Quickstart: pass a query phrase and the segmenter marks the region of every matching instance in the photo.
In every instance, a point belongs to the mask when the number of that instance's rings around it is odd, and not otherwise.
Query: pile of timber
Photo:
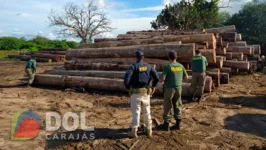
[[[51,49],[45,48],[47,49],[39,49],[38,52],[23,52],[16,55],[8,55],[8,58],[14,58],[19,59],[23,61],[29,60],[28,59],[29,57],[33,58],[38,62],[65,62],[66,58],[66,53],[67,49],[59,48],[49,48]]]
[[[35,83],[41,85],[76,87],[81,87],[94,89],[125,91],[122,79],[127,69],[133,63],[135,63],[135,52],[139,50],[143,51],[145,55],[145,61],[153,65],[160,75],[165,65],[169,63],[168,56],[168,52],[172,50],[176,51],[178,55],[177,61],[184,65],[189,75],[189,79],[183,81],[183,95],[188,95],[192,72],[190,66],[190,60],[195,54],[195,50],[200,50],[202,55],[208,59],[207,76],[204,91],[207,93],[213,91],[214,88],[230,82],[230,77],[241,72],[247,72],[249,73],[257,68],[256,63],[261,53],[260,45],[248,45],[246,41],[243,41],[241,33],[237,33],[234,25],[227,26],[202,30],[179,31],[173,30],[159,30],[137,31],[129,31],[125,34],[121,34],[114,38],[99,38],[94,40],[95,44],[81,44],[74,49],[65,52],[66,60],[63,70],[62,67],[47,71],[42,74],[37,75]],[[158,95],[162,93],[162,85],[160,84],[157,90]],[[55,53],[51,50],[49,54],[64,54],[59,51]]]

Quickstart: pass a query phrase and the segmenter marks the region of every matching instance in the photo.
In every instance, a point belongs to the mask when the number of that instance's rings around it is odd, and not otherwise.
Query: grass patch
[[[17,54],[20,52],[18,51],[10,51],[4,50],[0,50],[0,58],[4,58],[8,56],[9,55],[13,54]]]

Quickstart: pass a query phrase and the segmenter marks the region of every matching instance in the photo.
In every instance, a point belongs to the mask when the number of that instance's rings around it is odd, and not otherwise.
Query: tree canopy
[[[7,37],[0,37],[0,50],[21,50],[32,51],[36,51],[41,48],[74,48],[77,44],[77,43],[73,41],[59,40],[50,40],[44,37],[38,36],[30,40],[26,40],[25,38]]]
[[[80,6],[76,4],[72,3],[69,3],[65,5],[62,12],[55,12],[53,9],[48,17],[50,24],[50,26],[55,27],[58,29],[57,34],[66,37],[72,37],[76,38],[77,37],[81,38],[83,43],[88,43],[92,41],[93,36],[112,31],[114,29],[110,27],[111,22],[106,16],[104,12],[100,11],[96,4],[92,1],[88,3],[86,3],[86,6],[82,5]]]
[[[221,18],[219,18],[219,5],[218,7],[219,0],[209,0],[211,1],[203,0],[195,0],[189,1],[181,0],[180,2],[173,5],[166,5],[166,6],[157,17],[156,20],[152,21],[151,24],[152,28],[157,29],[164,28],[181,30],[194,29],[208,28],[217,26],[221,24]]]
[[[243,8],[237,13],[232,16],[226,23],[227,24],[233,24],[235,25],[238,32],[242,33],[242,38],[248,42],[248,44],[260,44],[262,47],[263,53],[266,54],[266,16],[266,1],[261,1],[255,0],[251,2],[250,2],[243,6]]]

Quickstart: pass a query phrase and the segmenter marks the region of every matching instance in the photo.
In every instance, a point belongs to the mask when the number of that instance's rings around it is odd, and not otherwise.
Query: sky
[[[32,38],[38,35],[46,37],[50,39],[56,39],[60,38],[54,33],[54,28],[49,27],[48,16],[51,10],[52,9],[58,11],[62,10],[62,8],[65,4],[73,2],[82,5],[86,4],[89,0],[0,0],[0,36],[10,36]],[[179,1],[177,0],[94,0],[98,7],[106,13],[108,17],[112,22],[110,26],[116,29],[110,33],[107,33],[101,36],[106,37],[114,37],[120,34],[126,33],[127,31],[140,30],[146,30],[151,29],[150,22],[156,18],[156,17],[164,7],[167,4],[173,4]],[[251,0],[238,0],[232,3],[230,8],[224,9],[232,14],[237,12],[241,9],[242,5]],[[80,40],[78,39],[68,38],[67,40]]]

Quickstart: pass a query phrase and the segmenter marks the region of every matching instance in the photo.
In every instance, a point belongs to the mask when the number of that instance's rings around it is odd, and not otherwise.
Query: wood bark
[[[220,37],[216,37],[216,45],[218,46],[222,46],[223,44],[223,42],[222,37],[218,36]]]
[[[95,41],[93,42],[97,43],[104,42],[117,41],[117,38],[97,38],[93,40]]]
[[[225,56],[226,56],[226,60],[232,60],[233,58],[232,57],[232,53],[228,52],[227,52]]]
[[[220,73],[220,83],[223,84],[229,84],[229,80],[230,78],[228,73]]]
[[[229,42],[225,41],[223,41],[222,46],[223,47],[227,49],[229,46]]]
[[[243,57],[243,61],[248,61],[248,55],[244,55]]]
[[[207,31],[204,29],[202,30],[195,30],[187,31],[171,30],[154,30],[138,31],[129,31],[125,34],[134,34],[149,35],[157,36],[164,35],[188,35],[199,34],[203,34]]]
[[[214,41],[207,41],[208,43],[208,49],[216,49],[216,40],[212,40]]]
[[[225,61],[224,62],[224,66],[226,67],[230,67],[236,69],[238,69],[242,71],[249,71],[250,67],[250,63],[246,61],[237,61],[227,60]]]
[[[227,53],[232,53],[232,59],[237,59],[238,61],[242,61],[243,59],[243,55],[244,57],[243,53],[239,52],[229,52]]]
[[[216,56],[216,63],[210,63],[210,61],[208,66],[210,67],[221,68],[223,67],[223,61],[224,61],[223,57],[220,56]]]
[[[235,32],[236,30],[235,25],[231,25],[229,26],[220,27],[214,28],[210,28],[205,31],[208,33],[218,33],[231,32]]]
[[[69,51],[68,50],[66,54],[67,60],[71,60],[73,58],[117,58],[122,57],[120,58],[134,57],[137,50],[142,50],[144,53],[145,57],[150,58],[168,59],[168,52],[172,50],[176,50],[180,62],[190,62],[191,57],[195,55],[195,44],[154,44],[152,45],[146,45],[132,46],[120,47],[100,48],[99,48],[77,49]]]
[[[249,46],[229,46],[227,50],[227,52],[241,52],[246,55],[252,55],[252,48]]]
[[[252,47],[253,47],[254,51],[255,56],[256,55],[260,55],[261,53],[261,46],[259,45],[248,45]]]
[[[89,77],[69,76],[55,75],[41,74],[37,74],[35,77],[34,84],[44,86],[64,87],[76,88],[80,87],[88,89],[108,90],[109,91],[120,91],[124,92],[128,91],[124,88],[123,81],[122,79],[111,79],[105,78]],[[183,83],[182,86],[182,96],[188,96],[189,94],[190,83]],[[163,93],[163,84],[159,83],[156,89],[156,90],[155,94],[162,95]]]
[[[224,33],[220,33],[221,38],[222,36],[223,41],[234,42],[236,42],[236,37],[237,33],[235,32],[228,32]]]
[[[219,71],[217,70],[215,71],[207,71],[206,73],[207,75],[212,77],[213,82],[215,86],[216,87],[220,87],[220,69]]]
[[[216,54],[219,55],[226,55],[227,52],[226,48],[222,47],[217,47],[216,50]]]
[[[229,46],[247,46],[247,45],[246,41],[237,41],[235,42],[231,42],[230,41]]]
[[[236,37],[236,41],[242,41],[242,34],[240,33],[238,33]]]
[[[115,71],[124,71],[128,69],[130,65],[128,64],[112,63],[104,62],[86,61],[76,60],[72,60],[70,61],[66,61],[64,65],[64,67],[68,70],[98,70]]]
[[[216,63],[216,52],[212,49],[199,49],[202,55],[205,56],[209,64],[210,63]]]
[[[208,93],[212,92],[212,88],[213,84],[212,77],[210,76],[206,76],[205,87],[204,88],[204,92],[207,92],[205,93],[210,92]],[[192,81],[192,76],[188,76],[188,79],[183,80],[183,82],[187,83],[191,83]]]
[[[42,48],[38,50],[39,52],[42,51],[67,51],[69,49],[63,48]]]
[[[42,53],[35,53],[35,54],[31,56],[34,58],[43,58],[52,59],[52,61],[58,61],[56,62],[65,61],[66,58],[65,57],[67,56],[63,55],[50,54]]]
[[[223,67],[220,69],[221,73],[226,73],[230,74],[232,71],[233,70],[229,67]]]
[[[38,51],[37,54],[47,54],[60,55],[65,55],[66,53],[66,51]]]

